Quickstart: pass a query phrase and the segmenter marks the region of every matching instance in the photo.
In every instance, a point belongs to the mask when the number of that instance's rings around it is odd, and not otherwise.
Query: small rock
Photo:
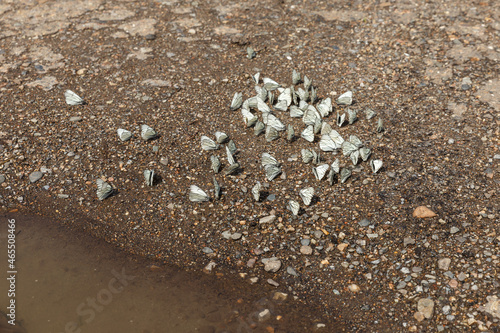
[[[350,245],[347,243],[342,243],[338,245],[337,248],[339,251],[343,252],[346,247]]]
[[[259,279],[257,278],[259,277],[253,277],[249,279],[252,284],[253,284],[257,283]]]
[[[262,263],[264,264],[264,268],[266,272],[276,272],[280,269],[281,265],[281,261],[278,259],[274,257],[272,258],[266,258],[262,259]]]
[[[74,117],[70,117],[69,121],[74,122],[80,122],[82,119],[82,117],[78,116],[72,116]]]
[[[438,261],[438,267],[442,270],[443,270],[447,271],[451,263],[451,259],[449,258],[443,258]]]
[[[222,233],[223,238],[227,239],[231,239],[232,234],[231,233],[229,230],[227,230],[223,232]]]
[[[269,279],[267,280],[268,284],[272,285],[276,287],[279,287],[279,283],[278,283],[272,279]]]
[[[237,232],[233,234],[232,233],[231,237],[233,240],[237,240],[241,239],[242,235],[242,234]]]
[[[251,268],[255,265],[256,261],[256,259],[254,258],[252,258],[248,260],[247,263],[247,267]]]
[[[459,273],[457,277],[459,281],[464,281],[466,278],[467,277],[465,273],[461,272],[462,273]]]
[[[167,157],[163,157],[160,159],[160,163],[163,165],[168,165],[169,161]]]
[[[314,233],[315,238],[319,239],[323,236],[323,232],[320,230],[316,230]]]
[[[263,322],[269,320],[271,317],[271,313],[269,309],[266,309],[264,310],[258,314],[258,318],[259,322]]]
[[[423,321],[425,317],[424,316],[421,312],[417,312],[414,314],[414,318],[419,322]]]
[[[350,284],[348,287],[348,289],[352,292],[356,293],[360,291],[360,287],[358,285],[354,284]]]
[[[428,208],[424,206],[420,206],[416,208],[413,213],[413,217],[422,218],[428,218],[437,216],[433,211]]]
[[[2,174],[0,174],[0,184],[2,184],[5,180],[6,179],[4,175]]]
[[[271,194],[265,199],[269,201],[274,201],[276,199],[276,195],[275,194]]]
[[[264,217],[259,220],[259,223],[262,224],[267,223],[271,223],[275,220],[276,216],[274,215],[271,215]]]
[[[364,227],[366,227],[370,225],[370,221],[367,219],[366,218],[362,219],[362,220],[358,222],[359,226]]]
[[[411,237],[405,237],[404,240],[404,246],[410,245],[411,244],[415,244],[415,239],[414,239]]]
[[[58,195],[57,193],[58,198],[66,199],[70,197],[68,196],[70,195],[64,194],[59,193]]]
[[[455,279],[451,279],[448,283],[448,284],[451,288],[456,289],[458,286],[458,281]]]
[[[428,298],[423,298],[418,301],[417,307],[419,312],[422,313],[425,318],[429,319],[432,317],[434,308],[434,301]]]
[[[287,299],[288,295],[288,294],[282,292],[276,291],[278,292],[275,292],[273,296],[273,300],[281,301],[285,301]]]
[[[288,266],[286,270],[287,273],[293,276],[297,277],[298,275],[294,268],[293,268],[290,266]]]
[[[303,238],[305,239],[301,239],[301,245],[305,246],[309,246],[310,244],[310,239],[308,238]]]
[[[311,255],[313,251],[311,247],[309,246],[302,245],[300,249],[300,252],[305,255]]]
[[[203,271],[206,273],[211,273],[213,269],[216,265],[216,263],[212,261],[211,261],[204,267]]]
[[[29,179],[31,183],[33,183],[37,181],[42,178],[43,174],[43,173],[39,171],[34,171],[36,172],[32,172],[29,176]]]
[[[208,247],[205,247],[201,250],[205,253],[208,254],[213,253],[213,250],[212,249]]]
[[[451,307],[449,305],[445,305],[442,309],[443,314],[448,315],[451,309]]]
[[[460,229],[456,227],[451,227],[450,229],[450,233],[453,234],[454,234],[460,231]]]

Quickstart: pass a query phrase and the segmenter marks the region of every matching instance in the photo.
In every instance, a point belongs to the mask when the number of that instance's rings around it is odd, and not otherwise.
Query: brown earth
[[[499,152],[500,98],[499,60],[500,8],[495,1],[388,2],[368,1],[268,1],[252,2],[98,1],[7,1],[0,4],[0,112],[1,204],[5,212],[13,209],[54,217],[73,228],[82,229],[129,252],[198,271],[212,261],[217,263],[213,272],[259,278],[258,285],[266,286],[269,278],[300,299],[323,308],[325,314],[349,331],[498,331],[498,318],[481,310],[490,295],[499,295]],[[320,100],[352,90],[359,121],[338,129],[334,115],[348,108],[334,103],[334,113],[324,119],[345,138],[355,133],[385,165],[379,173],[373,175],[367,161],[354,168],[342,154],[321,153],[326,164],[339,157],[342,166],[354,169],[348,182],[331,186],[325,181],[318,182],[300,156],[301,148],[318,148],[318,137],[313,144],[299,138],[290,143],[283,137],[269,143],[244,125],[240,111],[228,110],[234,93],[242,91],[244,100],[255,95],[253,76],[257,71],[288,88],[293,68],[312,79]],[[237,175],[215,175],[222,188],[222,199],[197,204],[188,200],[189,185],[198,185],[213,197],[210,155],[217,154],[226,168],[224,149],[206,153],[199,145],[202,134],[213,138],[216,131],[226,132],[239,149],[235,157],[242,167]],[[300,201],[298,190],[308,186],[315,187],[315,201],[296,218],[286,208],[289,199]],[[268,182],[260,162],[261,153],[268,152],[282,164],[284,175]],[[97,178],[106,179],[115,189],[113,196],[100,202],[95,195]],[[424,319],[416,307],[420,298],[431,298],[435,304],[432,316]],[[64,100],[64,90],[71,89],[86,100],[86,106],[68,106]],[[282,268],[275,273],[265,272],[260,259],[275,256],[281,260]],[[147,124],[157,131],[160,138],[145,143],[140,137],[140,124]],[[276,111],[283,124],[292,124],[298,137],[305,126],[302,121]],[[262,202],[254,202],[249,192],[256,182],[266,183]],[[426,219],[411,216],[417,206],[428,206],[438,216]],[[159,178],[153,187],[144,186],[143,170],[154,169]],[[119,127],[132,131],[132,140],[122,143],[115,133]],[[312,256],[300,253],[302,239],[311,239]],[[244,236],[235,241],[222,238],[222,231],[239,232]],[[32,184],[29,174],[42,169],[43,177]],[[277,215],[271,224],[258,224],[261,217]],[[377,119],[383,119],[385,132],[375,133]],[[438,264],[440,259],[451,258],[451,265],[442,269]],[[377,111],[377,117],[367,121],[365,109]],[[250,45],[256,52],[256,57],[248,60],[246,49]],[[287,265],[294,268],[298,277],[286,273]],[[214,253],[204,254],[203,247],[209,247]]]

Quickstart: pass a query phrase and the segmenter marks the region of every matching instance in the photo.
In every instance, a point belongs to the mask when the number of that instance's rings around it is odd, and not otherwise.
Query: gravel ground
[[[342,323],[346,330],[375,332],[499,331],[499,260],[500,240],[499,169],[500,155],[500,8],[495,1],[400,1],[396,2],[336,1],[333,5],[318,1],[197,2],[165,1],[46,1],[40,4],[25,0],[0,3],[0,195],[2,209],[42,214],[87,231],[134,253],[197,270],[241,276],[257,288],[268,284],[322,309],[317,318],[325,315]],[[366,161],[354,166],[342,153],[322,152],[323,163],[331,164],[338,157],[342,168],[352,168],[352,175],[344,184],[315,180],[311,165],[301,162],[301,148],[318,150],[319,134],[313,144],[299,137],[305,126],[300,118],[290,118],[287,112],[274,111],[283,124],[293,124],[297,138],[289,143],[284,135],[271,142],[244,125],[241,112],[228,110],[235,92],[241,92],[244,100],[256,95],[252,76],[258,72],[286,87],[291,86],[293,69],[311,79],[319,99],[332,98],[334,112],[323,119],[346,139],[355,133],[384,165],[375,175]],[[201,149],[200,136],[214,137],[215,131],[224,131],[237,146],[235,158],[242,168],[234,175],[224,175],[228,166],[224,148],[209,152]],[[268,182],[260,161],[262,152],[268,152],[280,162],[283,174]],[[211,196],[209,203],[188,201],[189,185],[197,185]],[[100,202],[96,195],[98,177],[106,181],[115,189],[112,196]],[[335,118],[350,109],[358,112],[357,122],[338,128]],[[67,106],[63,93],[69,88],[85,99],[86,105]],[[160,135],[156,140],[142,141],[140,125],[149,124]],[[311,186],[316,190],[311,205],[305,206],[299,196],[299,190]],[[354,103],[348,107],[336,104],[338,96],[352,90]],[[255,203],[250,192],[258,180],[263,184],[262,200]],[[210,155],[219,155],[223,169],[218,175],[211,170]],[[145,169],[156,170],[155,186],[146,186],[143,175]],[[116,129],[125,128],[134,134],[128,142],[119,141]],[[297,217],[286,208],[289,200],[300,202],[301,210]],[[214,200],[213,176],[222,187],[221,200]],[[420,206],[429,208],[431,217],[419,217]],[[368,107],[378,115],[367,121],[365,114]],[[247,46],[255,49],[256,57],[247,58]],[[385,131],[376,132],[378,118],[382,119]]]

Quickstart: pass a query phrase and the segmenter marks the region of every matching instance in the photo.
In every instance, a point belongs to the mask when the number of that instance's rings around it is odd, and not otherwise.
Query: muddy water
[[[37,217],[15,216],[0,216],[0,268],[4,277],[10,269],[7,265],[7,228],[8,218],[15,219],[16,245],[15,280],[16,326],[8,325],[4,316],[7,311],[9,282],[5,277],[0,280],[0,332],[50,332],[56,333],[65,332],[142,332],[296,332],[311,331],[318,317],[301,308],[296,301],[288,300],[282,303],[271,299],[275,290],[265,287],[251,286],[243,280],[220,278],[202,273],[187,272],[177,268],[151,263],[140,257],[130,256],[106,243],[95,239],[86,234],[69,230],[55,222]],[[266,308],[271,310],[271,318],[264,322],[258,322],[257,314]]]

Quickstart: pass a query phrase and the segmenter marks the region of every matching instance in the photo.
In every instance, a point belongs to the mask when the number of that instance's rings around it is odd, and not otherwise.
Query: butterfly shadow
[[[311,202],[309,206],[311,206],[317,204],[319,201],[319,197],[315,195],[314,195],[311,200]]]
[[[157,185],[163,182],[163,178],[162,176],[155,173],[153,177],[153,181],[152,186]]]

